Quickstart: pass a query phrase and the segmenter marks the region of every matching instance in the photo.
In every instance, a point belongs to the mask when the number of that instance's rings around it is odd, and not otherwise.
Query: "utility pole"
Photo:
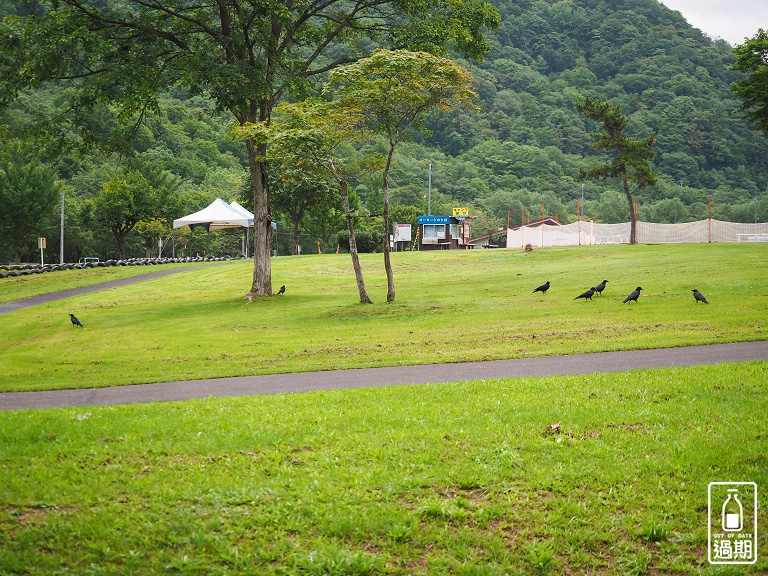
[[[428,215],[431,215],[431,192],[432,170],[432,164],[430,163],[428,167]]]
[[[65,193],[63,190],[61,193],[61,200],[60,223],[60,264],[64,264],[64,211]]]

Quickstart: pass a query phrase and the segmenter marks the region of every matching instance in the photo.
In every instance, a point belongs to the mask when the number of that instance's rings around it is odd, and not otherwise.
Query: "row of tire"
[[[118,266],[135,266],[154,265],[174,263],[190,263],[235,260],[245,258],[228,256],[218,257],[199,257],[171,258],[136,258],[116,260],[112,259],[104,261],[70,264],[71,263],[43,265],[26,264],[22,265],[0,265],[0,278],[24,276],[64,270],[96,268]]]

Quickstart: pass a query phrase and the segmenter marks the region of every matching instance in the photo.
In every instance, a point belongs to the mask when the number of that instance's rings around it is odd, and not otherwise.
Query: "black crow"
[[[622,303],[626,303],[632,301],[637,302],[642,288],[638,286],[635,290],[628,295]]]
[[[538,287],[533,290],[533,293],[537,292],[541,292],[545,294],[550,287],[550,281],[547,281],[546,283]]]
[[[281,295],[285,293],[286,288],[285,285],[282,285],[279,290],[278,289],[277,295]]]
[[[83,327],[83,326],[77,317],[70,313],[69,315],[73,326],[74,327],[76,326]]]
[[[692,292],[696,303],[701,302],[705,304],[709,304],[707,300],[703,294],[696,289],[693,289]]]
[[[594,287],[594,288],[598,295],[601,295],[602,291],[605,289],[607,281],[609,280],[603,280],[603,281]]]
[[[595,288],[593,287],[588,290],[575,298],[573,300],[582,298],[592,300],[592,296],[593,296],[595,292]]]

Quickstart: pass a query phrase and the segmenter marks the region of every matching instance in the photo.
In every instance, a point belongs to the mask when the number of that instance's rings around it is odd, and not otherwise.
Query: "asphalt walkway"
[[[513,378],[619,372],[637,369],[700,365],[768,359],[768,340],[699,346],[599,353],[492,361],[375,368],[249,376],[96,388],[0,393],[0,410],[38,409],[174,401],[198,398],[306,392],[310,391],[449,382],[502,378]],[[0,304],[0,315],[31,306],[64,298],[191,270],[197,267],[185,267],[149,273]]]
[[[224,378],[85,389],[26,392],[8,392],[0,394],[0,410],[35,409],[173,401],[197,398],[271,394],[368,387],[452,382],[471,380],[618,372],[636,369],[699,365],[756,360],[768,360],[768,341],[758,341],[700,346],[600,353],[493,361],[312,372]]]
[[[169,275],[194,270],[200,266],[187,266],[180,268],[166,269],[154,271],[144,274],[99,283],[30,297],[4,303],[0,303],[0,316],[6,314],[25,308],[77,295],[98,291],[142,281],[153,279]]]

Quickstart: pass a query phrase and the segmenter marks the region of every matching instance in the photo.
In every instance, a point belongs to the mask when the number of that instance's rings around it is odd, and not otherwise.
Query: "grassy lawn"
[[[707,562],[707,484],[714,481],[756,481],[763,501],[768,479],[768,363],[750,363],[571,377],[486,381],[140,405],[0,413],[0,574],[243,574],[286,575],[445,574],[468,575],[545,574],[765,574],[768,569],[768,515],[764,503],[758,514],[760,561],[748,569],[710,567]],[[559,432],[548,432],[547,427],[560,422]]]
[[[0,413],[0,574],[260,574],[270,575],[735,574],[768,572],[768,512],[759,508],[758,564],[750,567],[711,567],[707,561],[707,487],[710,482],[755,481],[762,501],[768,481],[768,362],[747,363],[583,376],[482,381],[136,405]],[[768,245],[670,245],[546,249],[527,254],[512,250],[393,254],[398,301],[387,305],[381,255],[364,255],[363,264],[374,306],[359,305],[348,255],[273,259],[273,279],[287,294],[247,303],[241,299],[250,286],[250,262],[214,266],[20,310],[4,316],[0,345],[0,391],[69,388],[262,373],[488,359],[765,339],[768,314]],[[0,301],[111,279],[112,268],[10,279],[0,282]],[[604,295],[590,303],[573,298],[602,279],[610,280]],[[638,304],[621,304],[637,284],[645,288]],[[700,289],[712,304],[697,306],[689,290]],[[547,296],[530,292],[547,279],[553,283]],[[75,313],[87,327],[74,330],[68,312]]]
[[[517,250],[449,251],[393,254],[397,295],[396,303],[385,303],[386,285],[381,254],[363,255],[362,262],[373,305],[360,305],[348,254],[274,258],[273,281],[275,288],[285,283],[287,294],[248,303],[241,298],[251,286],[251,262],[228,263],[21,310],[4,316],[0,341],[1,391],[103,386],[254,374],[525,357],[765,339],[768,314],[768,246],[751,244],[600,246],[540,249],[528,254]],[[26,293],[49,291],[56,277],[71,282],[94,282],[112,269],[67,272],[24,278]],[[610,280],[605,293],[591,302],[573,298],[604,278]],[[0,301],[17,292],[17,278],[0,281]],[[638,304],[622,304],[623,298],[638,285],[644,288]],[[712,304],[696,305],[690,289],[699,288]],[[86,329],[72,329],[67,313],[76,313]],[[553,286],[545,296],[531,291],[548,279]]]

